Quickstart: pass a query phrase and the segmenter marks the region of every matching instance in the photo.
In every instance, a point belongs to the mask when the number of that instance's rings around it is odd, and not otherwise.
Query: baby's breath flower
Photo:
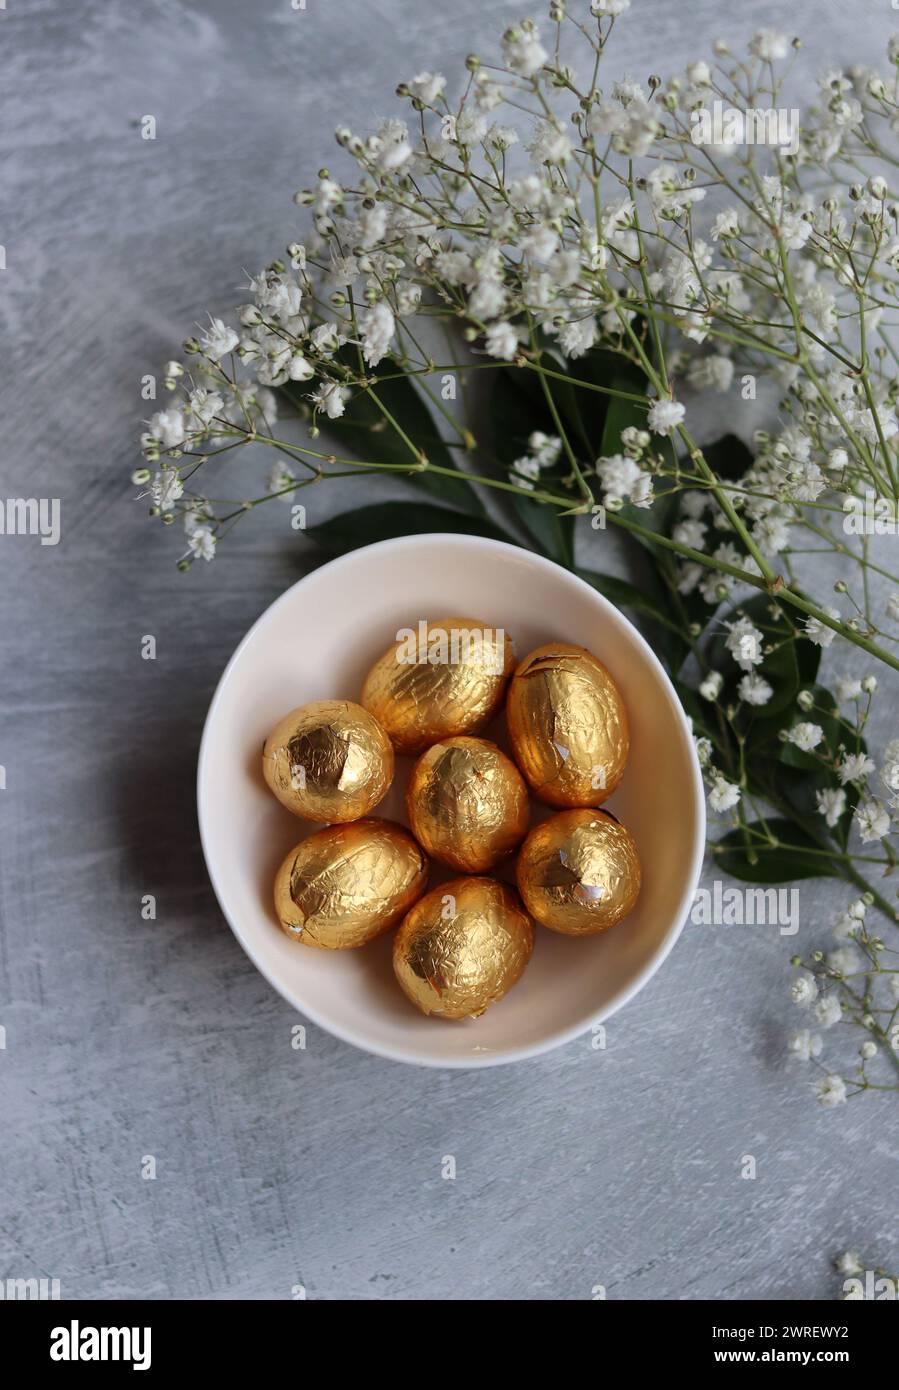
[[[239,335],[232,329],[226,326],[221,319],[210,317],[209,327],[201,333],[200,342],[201,350],[211,359],[216,362],[236,348],[239,342]]]
[[[812,722],[804,721],[796,724],[787,731],[787,740],[801,751],[810,752],[820,745],[824,738],[823,728]]]
[[[360,333],[365,361],[370,366],[376,366],[388,352],[395,333],[395,318],[389,306],[383,299],[360,314]]]
[[[840,782],[844,787],[850,783],[859,784],[865,781],[868,776],[875,771],[875,764],[865,753],[857,754],[843,754],[837,766],[837,772]]]
[[[278,461],[273,466],[268,477],[268,488],[271,493],[282,494],[285,501],[291,501],[290,489],[296,481],[294,476],[282,461]]]
[[[503,47],[505,60],[512,71],[523,77],[528,78],[536,74],[547,60],[548,54],[540,42],[538,29],[530,21],[507,30],[503,37]]]
[[[820,1035],[812,1033],[807,1029],[802,1029],[792,1033],[788,1040],[788,1050],[790,1057],[802,1062],[806,1062],[821,1055],[823,1044]]]
[[[672,538],[680,543],[693,549],[701,550],[704,545],[707,530],[707,526],[699,520],[687,519],[676,524],[672,531]]]
[[[777,63],[778,58],[785,58],[789,51],[789,40],[784,33],[780,33],[775,29],[759,29],[749,46],[749,52],[766,63]]]
[[[216,549],[216,538],[211,528],[207,525],[194,524],[188,532],[188,547],[190,552],[194,557],[201,558],[207,562],[213,560]]]
[[[597,459],[596,471],[602,483],[606,505],[619,505],[623,502],[629,501],[638,507],[644,508],[651,505],[653,494],[652,476],[644,471],[635,460],[623,454],[617,454],[609,457]]]
[[[794,1004],[801,1008],[810,1008],[818,996],[818,987],[814,975],[807,971],[802,971],[792,983],[790,989],[790,996]]]
[[[733,808],[739,802],[741,794],[740,788],[719,774],[714,777],[708,795],[709,805],[714,812],[721,813]]]
[[[666,400],[657,400],[651,405],[648,412],[647,421],[650,430],[661,435],[669,435],[682,423],[685,413],[684,406],[678,402]]]
[[[761,664],[763,658],[761,633],[748,618],[742,617],[737,620],[727,624],[728,634],[724,643],[736,663],[741,669],[748,672],[755,666]]]
[[[446,80],[441,74],[423,71],[411,80],[407,85],[411,94],[427,105],[433,105],[444,92],[446,85]]]
[[[707,674],[699,685],[699,692],[702,697],[709,701],[716,701],[723,685],[723,677],[721,673],[717,671],[712,671]]]
[[[818,1081],[815,1087],[817,1097],[820,1104],[825,1108],[833,1108],[846,1102],[847,1096],[847,1089],[844,1081],[838,1074],[830,1074]]]
[[[518,332],[513,325],[505,321],[499,321],[490,325],[486,334],[485,344],[487,353],[495,358],[506,359],[514,357],[517,351],[519,343]]]
[[[698,762],[699,761],[700,767],[706,767],[709,763],[713,752],[711,741],[706,737],[700,737],[694,740]]]
[[[349,397],[350,393],[348,389],[335,382],[326,380],[321,383],[312,394],[310,398],[318,409],[323,410],[329,419],[338,419],[344,414],[346,401]]]
[[[716,242],[720,239],[727,239],[739,235],[741,228],[739,209],[732,207],[717,214],[711,228],[711,237]]]
[[[174,469],[166,469],[155,474],[150,485],[150,495],[154,505],[164,512],[172,509],[177,501],[183,496],[184,488],[179,473]]]
[[[733,381],[734,365],[730,357],[720,353],[712,353],[705,356],[695,358],[691,364],[687,374],[690,385],[697,390],[711,390],[723,395],[729,390]]]
[[[845,811],[846,801],[846,792],[842,789],[825,788],[825,789],[816,790],[815,794],[818,812],[824,817],[826,825],[830,828],[834,828]]]
[[[809,616],[804,623],[804,633],[807,638],[823,648],[830,646],[836,636],[836,632],[817,618]],[[840,618],[839,610],[833,607],[825,607],[823,611],[830,617],[836,619]]]
[[[860,801],[855,810],[854,820],[863,844],[879,841],[887,835],[890,829],[891,820],[889,811],[876,797],[868,796]]]
[[[844,677],[838,679],[836,683],[836,694],[839,704],[845,704],[860,698],[862,693],[861,681],[852,677]]]
[[[829,994],[817,1000],[813,1010],[816,1021],[822,1028],[827,1029],[833,1026],[842,1019],[842,1008],[836,994]]]
[[[537,127],[536,136],[529,148],[535,162],[539,164],[544,163],[560,165],[565,163],[571,158],[572,146],[567,133],[561,125],[554,121],[545,121]]]
[[[183,411],[177,408],[170,408],[156,413],[149,422],[149,433],[166,449],[175,448],[185,441],[186,435],[185,417]]]
[[[859,972],[862,964],[860,955],[854,946],[848,944],[828,953],[826,961],[828,969],[834,974],[845,977]]]
[[[755,707],[763,706],[771,700],[774,692],[772,686],[760,676],[757,672],[753,671],[742,677],[738,685],[738,692],[741,699],[746,703]]]

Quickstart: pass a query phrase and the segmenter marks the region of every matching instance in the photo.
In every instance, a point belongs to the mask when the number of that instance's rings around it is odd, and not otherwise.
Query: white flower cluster
[[[215,317],[191,342],[189,370],[174,362],[165,370],[176,399],[152,416],[142,441],[148,463],[164,462],[148,488],[153,508],[166,518],[204,498],[184,493],[184,465],[224,448],[270,435],[279,387],[316,422],[338,421],[387,357],[424,374],[433,362],[418,338],[435,316],[462,322],[474,353],[496,363],[516,362],[550,348],[570,364],[601,347],[649,369],[655,332],[669,368],[646,412],[646,431],[673,445],[683,433],[687,414],[675,388],[727,393],[734,386],[734,344],[756,345],[759,370],[773,370],[796,418],[759,447],[757,459],[722,511],[719,496],[693,490],[696,511],[684,510],[674,534],[678,544],[705,558],[681,563],[680,589],[717,606],[734,588],[734,569],[750,574],[788,550],[804,506],[835,490],[840,500],[857,495],[884,441],[899,440],[895,383],[887,372],[851,373],[829,355],[828,340],[862,332],[870,342],[885,308],[879,278],[863,272],[862,257],[885,272],[899,267],[899,218],[880,174],[842,196],[815,197],[800,187],[793,170],[825,170],[836,154],[865,156],[866,118],[897,115],[893,83],[870,71],[830,72],[821,80],[821,106],[799,133],[792,159],[754,173],[748,198],[726,175],[732,145],[699,146],[691,140],[693,120],[729,89],[745,101],[744,82],[764,90],[791,44],[782,33],[762,28],[750,41],[748,59],[729,68],[728,46],[717,44],[715,64],[698,59],[667,82],[620,77],[607,87],[582,82],[562,52],[566,38],[588,45],[590,63],[600,64],[616,22],[631,7],[622,0],[551,4],[552,39],[531,19],[511,26],[502,37],[500,62],[488,65],[472,55],[463,94],[453,100],[443,73],[424,70],[397,88],[411,116],[386,120],[368,136],[339,127],[336,141],[352,162],[344,176],[325,169],[295,199],[311,216],[312,232],[249,281],[247,299],[230,322]],[[649,507],[658,491],[656,458],[625,445],[595,464],[606,507]],[[511,469],[515,486],[531,491],[546,462],[529,450]],[[764,683],[747,679],[741,699],[764,704]],[[744,516],[752,550],[734,532],[734,515]],[[693,219],[714,198],[704,228]],[[810,390],[805,358],[821,389]]]
[[[899,1005],[899,973],[880,969],[878,957],[884,944],[868,933],[866,919],[872,898],[870,894],[853,900],[833,922],[833,933],[840,944],[834,949],[814,952],[812,969],[796,959],[797,971],[790,988],[792,1003],[809,1014],[812,1027],[801,1028],[788,1036],[788,1056],[803,1063],[814,1062],[823,1072],[814,1089],[823,1108],[834,1108],[850,1098],[849,1084],[863,1090],[867,1084],[866,1068],[880,1053],[879,1039],[892,1043],[878,1017],[890,1019]],[[845,1021],[858,1024],[867,1034],[858,1049],[859,1062],[854,1076],[848,1084],[843,1076],[829,1071],[818,1061],[824,1048],[822,1033]],[[858,978],[865,976],[865,988],[856,988]]]

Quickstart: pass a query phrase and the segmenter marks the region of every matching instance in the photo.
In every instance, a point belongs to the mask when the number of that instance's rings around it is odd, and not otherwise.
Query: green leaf
[[[726,646],[727,624],[735,622],[741,617],[746,617],[762,632],[764,646],[773,644],[774,648],[754,670],[773,688],[773,696],[753,725],[756,741],[768,738],[772,717],[794,705],[800,689],[811,680],[820,660],[820,649],[805,637],[794,638],[795,625],[788,611],[774,598],[765,594],[759,594],[730,608],[715,625],[717,630],[707,647],[707,660],[711,669],[721,671],[726,681],[719,700],[723,703],[737,700],[737,686],[744,673],[737,666]]]
[[[414,466],[415,460],[409,447],[378,406],[370,391],[357,389],[347,402],[344,415],[340,419],[323,423],[323,430],[346,452],[366,461]],[[422,449],[431,463],[444,468],[457,468],[458,464],[442,439],[430,409],[410,377],[396,374],[399,369],[392,359],[386,358],[367,375],[379,378],[373,389],[378,399],[416,447]],[[485,505],[471,484],[464,479],[426,472],[402,474],[403,481],[449,505],[455,506],[471,515],[486,515]],[[291,383],[279,389],[296,405],[303,403],[307,392]],[[355,368],[356,364],[349,347],[344,347],[336,359]]]
[[[825,687],[816,684],[811,686],[803,686],[814,696],[814,706],[808,713],[797,708],[783,727],[791,728],[800,722],[807,721],[817,724],[823,731],[824,739],[816,751],[835,756],[841,744],[845,745],[853,751],[867,752],[865,740],[859,738],[854,728],[841,716],[834,695]],[[818,770],[821,766],[820,758],[811,753],[805,753],[791,743],[787,742],[782,745],[780,760],[790,766]],[[840,784],[835,778],[834,786]]]
[[[840,786],[839,779],[834,771],[818,764],[813,770],[805,770],[780,761],[774,768],[775,785],[782,799],[787,801],[796,814],[806,824],[817,824],[822,832],[834,840],[841,850],[845,850],[851,830],[853,814],[859,794],[851,786],[847,788],[846,809],[834,827],[828,827],[819,811],[816,796],[817,790],[837,790]]]
[[[700,698],[697,692],[683,682],[675,678],[673,683],[684,710],[691,720],[694,728],[694,733],[703,735],[709,738],[719,753],[727,758],[731,756],[732,750],[729,745],[722,742],[722,732],[720,726],[712,717],[714,706]]]
[[[617,397],[609,397],[598,453],[598,457],[608,457],[622,452],[621,435],[624,429],[629,427],[646,428],[647,403],[640,403]],[[615,389],[632,393],[639,392],[645,393],[645,378],[635,378],[633,374],[625,374],[619,370],[605,384]]]
[[[779,843],[778,847],[766,847],[755,835],[748,837],[742,827],[731,831],[714,845],[715,862],[721,870],[733,877],[756,883],[780,883],[814,877],[841,877],[831,857],[826,853],[817,852],[823,848],[796,823],[786,819],[772,819],[767,822],[768,829]],[[749,828],[764,834],[764,826],[758,821]]]
[[[536,375],[521,369],[512,369],[496,373],[490,397],[490,414],[493,436],[493,453],[501,465],[504,478],[514,461],[527,453],[529,436],[537,429],[547,434],[556,434],[556,428]],[[559,510],[550,505],[515,495],[511,500],[515,514],[542,552],[569,569],[574,563],[574,517],[561,515]],[[543,474],[544,483],[561,491],[561,478],[566,470],[557,468]]]
[[[561,415],[572,446],[588,468],[603,454],[621,452],[620,430],[631,424],[644,427],[647,407],[580,386],[548,377],[547,385]],[[548,348],[543,354],[548,368],[592,385],[645,396],[646,379],[643,373],[620,356],[604,350],[595,350],[571,362],[558,358]],[[614,420],[619,422],[619,435],[613,447],[606,448],[609,416],[613,413]],[[537,390],[541,398],[543,393],[538,381]]]
[[[519,519],[542,552],[566,568],[572,568],[574,564],[574,517],[563,515],[550,505],[514,496],[512,505]]]
[[[619,608],[631,608],[664,624],[670,621],[668,614],[644,592],[629,582],[606,574],[578,567],[576,573],[595,588]]]
[[[308,528],[304,534],[321,548],[336,552],[342,552],[379,541],[410,534],[445,532],[479,535],[513,544],[519,544],[516,538],[487,517],[473,517],[428,503],[391,501],[364,507],[341,514],[317,526]]]
[[[489,406],[494,428],[494,455],[508,469],[515,459],[528,452],[528,438],[536,429],[550,435],[559,431],[536,372],[521,368],[504,370],[495,377]],[[545,381],[571,445],[582,468],[591,473],[594,461],[601,454],[609,414],[619,406],[625,408],[615,414],[619,431],[629,424],[645,424],[645,407],[549,377]],[[517,497],[512,503],[521,521],[542,551],[566,567],[573,568],[576,517],[565,516],[548,505]],[[613,353],[593,352],[569,364],[544,346],[542,360],[547,369],[607,387],[641,394],[645,389],[645,377]],[[543,482],[555,492],[562,492],[571,473],[570,462],[563,453],[557,466],[541,475]],[[620,438],[613,452],[620,451]],[[572,490],[572,503],[578,500]]]

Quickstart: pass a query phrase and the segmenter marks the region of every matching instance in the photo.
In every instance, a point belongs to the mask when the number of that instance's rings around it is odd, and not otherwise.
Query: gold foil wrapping
[[[444,737],[476,732],[486,725],[499,708],[514,662],[514,649],[504,632],[471,618],[449,618],[429,623],[420,622],[417,629],[406,629],[390,649],[373,665],[364,683],[361,702],[387,731],[398,753],[415,754]]]
[[[522,975],[533,950],[533,926],[513,889],[485,876],[456,878],[430,891],[410,910],[394,938],[393,961],[397,980],[409,999],[424,1013],[448,1019],[479,1017],[493,1001],[500,1000]]]
[[[461,735],[437,743],[423,753],[413,767],[406,792],[407,810],[412,831],[427,853],[460,873],[483,873],[518,846],[528,829],[529,807],[526,785],[513,763],[493,742]]]
[[[368,814],[381,800],[391,784],[394,771],[394,752],[389,738],[371,714],[360,705],[344,701],[320,701],[297,708],[280,721],[266,740],[263,753],[263,774],[268,785],[280,802],[296,815],[319,822],[338,823],[354,821]]]
[[[613,792],[623,775],[629,747],[628,719],[620,694],[607,669],[587,649],[565,642],[554,642],[537,648],[520,663],[510,684],[506,711],[509,736],[516,762],[537,798],[554,806],[598,806]]]
[[[532,830],[522,846],[517,863],[517,884],[528,912],[545,927],[564,934],[577,936],[597,933],[615,925],[631,911],[640,891],[641,871],[636,845],[630,833],[609,814],[601,810],[575,809],[556,814]]]
[[[428,872],[426,856],[408,832],[392,822],[370,817],[348,825],[335,825],[315,832],[288,853],[277,874],[275,884],[275,908],[283,930],[290,938],[308,946],[332,949],[357,948],[390,928],[406,913],[424,889]]]

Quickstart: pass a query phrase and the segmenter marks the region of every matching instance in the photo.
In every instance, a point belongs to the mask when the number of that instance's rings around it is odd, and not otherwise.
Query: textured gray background
[[[204,709],[226,659],[249,624],[312,560],[284,519],[256,515],[212,565],[177,574],[178,538],[148,525],[130,486],[143,372],[156,371],[206,309],[232,305],[244,270],[264,265],[299,229],[289,195],[333,155],[332,129],[342,119],[362,130],[392,109],[395,82],[433,65],[454,79],[464,56],[520,13],[519,0],[313,0],[299,13],[286,0],[116,3],[8,0],[2,26],[5,157],[2,494],[61,496],[64,540],[55,550],[27,538],[0,539],[2,739],[8,788],[0,794],[0,1019],[8,1038],[0,1057],[0,1277],[59,1277],[64,1297],[288,1298],[301,1282],[312,1299],[585,1299],[602,1283],[611,1298],[831,1298],[837,1288],[829,1257],[850,1243],[878,1262],[895,1257],[896,1144],[889,1097],[825,1114],[782,1062],[792,941],[769,929],[688,928],[663,971],[610,1027],[605,1053],[582,1040],[535,1062],[470,1075],[422,1071],[371,1059],[311,1027],[306,1052],[291,1050],[292,1013],[245,959],[215,906],[198,846],[192,783]],[[808,41],[801,68],[808,82],[832,60],[877,61],[897,19],[887,2],[722,5],[716,0],[637,0],[614,45],[620,70],[672,72],[719,33],[743,42],[759,23],[789,24]],[[826,932],[836,890],[803,886],[801,945]],[[156,142],[141,141],[135,122],[148,113],[159,121]],[[158,921],[140,920],[142,894],[158,895]],[[142,634],[157,635],[158,660],[140,660]],[[758,1180],[740,1180],[740,1156],[757,1156]],[[440,1179],[444,1154],[456,1156],[457,1181]],[[159,1164],[155,1182],[139,1177],[145,1154]],[[320,503],[358,504],[360,491]]]

